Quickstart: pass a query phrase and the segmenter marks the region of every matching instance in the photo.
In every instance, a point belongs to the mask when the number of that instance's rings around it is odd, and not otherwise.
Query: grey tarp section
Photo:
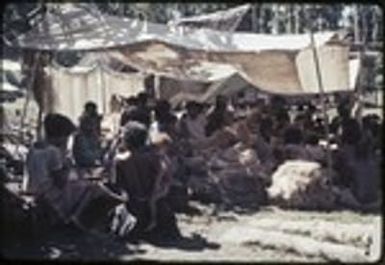
[[[126,73],[116,70],[108,57],[90,53],[83,58],[76,66],[67,68],[54,63],[45,69],[46,74],[50,77],[52,86],[47,86],[45,96],[50,98],[45,103],[44,109],[48,112],[53,112],[65,114],[76,123],[83,109],[84,105],[87,101],[93,101],[99,106],[99,111],[105,114],[109,114],[111,101],[113,95],[128,97],[137,94],[145,89],[144,85],[145,75],[139,72]]]
[[[231,31],[236,29],[241,21],[245,14],[250,10],[251,6],[250,4],[243,5],[233,8],[227,10],[219,11],[213,13],[202,15],[182,18],[169,22],[169,25],[177,27],[180,26],[185,26],[199,28],[210,28],[215,30],[226,31]]]
[[[59,15],[51,15],[36,28],[21,36],[14,42],[15,46],[34,49],[47,50],[95,50],[104,51],[109,48],[118,49],[124,53],[126,63],[155,74],[175,79],[195,80],[206,81],[204,76],[195,75],[191,73],[190,69],[204,63],[231,64],[245,80],[261,90],[268,93],[286,95],[299,95],[319,93],[309,34],[285,35],[272,35],[237,32],[233,33],[206,29],[191,29],[184,33],[161,24],[150,23],[136,20],[105,15],[101,16],[96,10],[88,11],[80,5],[72,6],[68,7]],[[348,46],[340,41],[336,32],[322,32],[314,35],[321,65],[321,75],[326,93],[340,91],[351,91],[349,71]],[[42,29],[45,24],[47,29]]]

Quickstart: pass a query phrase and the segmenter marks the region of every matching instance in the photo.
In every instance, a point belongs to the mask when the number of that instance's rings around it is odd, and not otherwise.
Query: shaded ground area
[[[63,228],[58,227],[52,230],[47,230],[36,241],[24,240],[16,245],[3,248],[3,256],[7,258],[25,259],[29,260],[33,259],[88,260],[147,260],[180,261],[188,260],[201,261],[310,261],[327,261],[325,257],[314,255],[305,255],[292,249],[282,249],[260,243],[250,244],[239,237],[225,236],[235,229],[246,229],[260,225],[259,221],[273,220],[284,223],[292,221],[299,222],[326,222],[337,225],[345,224],[349,226],[360,225],[372,229],[374,224],[379,223],[380,218],[378,215],[360,214],[348,211],[324,213],[318,212],[288,211],[281,210],[274,207],[266,207],[257,212],[244,213],[228,212],[216,212],[213,207],[203,205],[195,203],[195,207],[200,208],[201,214],[192,216],[184,214],[178,214],[178,223],[185,239],[180,242],[158,242],[157,244],[145,242],[130,243],[111,237],[100,238],[82,233],[73,229]],[[376,231],[380,234],[382,228],[378,227]],[[310,238],[311,234],[303,235]]]

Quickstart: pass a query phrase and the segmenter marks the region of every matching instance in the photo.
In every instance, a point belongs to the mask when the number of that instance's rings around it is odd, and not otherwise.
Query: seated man
[[[107,200],[113,204],[117,204],[126,201],[124,197],[121,197],[111,192],[102,185],[94,184],[84,181],[70,179],[70,160],[66,158],[66,149],[69,136],[76,128],[69,119],[59,114],[48,114],[45,118],[44,125],[46,140],[35,143],[31,148],[28,153],[26,162],[28,175],[27,186],[27,190],[33,194],[39,199],[46,201],[55,211],[62,220],[66,223],[72,223],[84,229],[81,219],[83,211],[90,202],[97,198]]]
[[[147,107],[148,96],[146,93],[142,92],[136,97],[130,97],[127,101],[127,106],[123,112],[121,118],[120,125],[123,126],[129,121],[136,121],[145,124],[147,128],[149,128],[151,121],[151,112],[148,106]]]
[[[205,132],[205,128],[207,121],[202,110],[203,109],[202,105],[193,101],[187,102],[186,109],[187,111],[182,117],[179,124],[179,130],[182,136],[183,137],[190,140],[200,140],[206,138]]]
[[[217,96],[214,109],[210,111],[209,112],[207,118],[207,124],[205,128],[205,131],[207,136],[211,136],[214,132],[232,123],[234,119],[234,115],[232,111],[229,110],[228,105],[227,98],[224,96]]]
[[[150,127],[150,138],[152,137],[151,136],[161,132],[167,133],[168,135],[174,139],[176,139],[178,135],[176,126],[177,122],[178,121],[176,116],[172,113],[170,103],[166,100],[161,100],[156,103],[154,111],[155,116],[155,120],[153,122]]]
[[[131,234],[134,237],[146,235],[146,232],[149,232],[151,236],[158,236],[162,238],[169,237],[177,237],[180,235],[176,224],[176,220],[174,214],[164,198],[159,198],[156,203],[156,218],[157,222],[155,226],[151,231],[146,231],[146,228],[150,228],[151,220],[151,206],[159,191],[156,184],[158,175],[162,172],[161,160],[158,154],[146,147],[146,141],[148,132],[146,126],[134,121],[126,123],[124,135],[124,143],[127,151],[123,154],[120,154],[116,159],[115,172],[116,170],[116,185],[124,190],[128,193],[129,199],[127,203],[127,209],[137,218],[137,224]]]

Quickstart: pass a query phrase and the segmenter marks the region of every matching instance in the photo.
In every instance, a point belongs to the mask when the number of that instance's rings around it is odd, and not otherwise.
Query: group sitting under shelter
[[[176,112],[167,100],[158,100],[150,107],[147,93],[141,93],[137,96],[125,99],[120,110],[121,115],[118,132],[111,137],[104,133],[101,125],[104,117],[98,113],[97,104],[88,101],[80,118],[78,128],[65,116],[58,114],[46,114],[44,121],[45,139],[37,142],[29,149],[26,163],[28,180],[27,190],[38,198],[47,202],[62,221],[74,224],[84,229],[90,228],[97,204],[106,207],[96,213],[107,216],[114,212],[113,219],[116,225],[118,214],[113,209],[124,208],[133,223],[124,235],[135,238],[140,237],[179,238],[180,234],[174,212],[188,208],[188,200],[193,199],[217,204],[225,209],[244,208],[258,209],[261,205],[272,204],[290,208],[326,210],[344,208],[359,210],[379,209],[381,202],[379,183],[380,179],[381,139],[379,129],[382,122],[376,115],[367,115],[360,120],[353,117],[351,103],[345,100],[338,101],[337,116],[329,123],[331,135],[325,137],[324,129],[326,121],[313,102],[300,105],[291,118],[288,104],[282,97],[273,97],[271,101],[241,107],[224,96],[218,96],[213,107],[194,101],[187,102],[181,112]],[[332,152],[327,152],[324,140],[329,140],[328,147]],[[121,220],[118,225],[123,226],[125,221]],[[328,164],[329,154],[332,165]]]

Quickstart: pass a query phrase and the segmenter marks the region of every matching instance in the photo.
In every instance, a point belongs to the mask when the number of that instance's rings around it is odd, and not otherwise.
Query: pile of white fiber
[[[270,201],[284,208],[290,208],[312,210],[327,210],[331,209],[335,206],[336,196],[328,182],[328,177],[325,170],[321,167],[320,163],[298,160],[288,160],[281,165],[272,175],[272,184],[267,190]]]

